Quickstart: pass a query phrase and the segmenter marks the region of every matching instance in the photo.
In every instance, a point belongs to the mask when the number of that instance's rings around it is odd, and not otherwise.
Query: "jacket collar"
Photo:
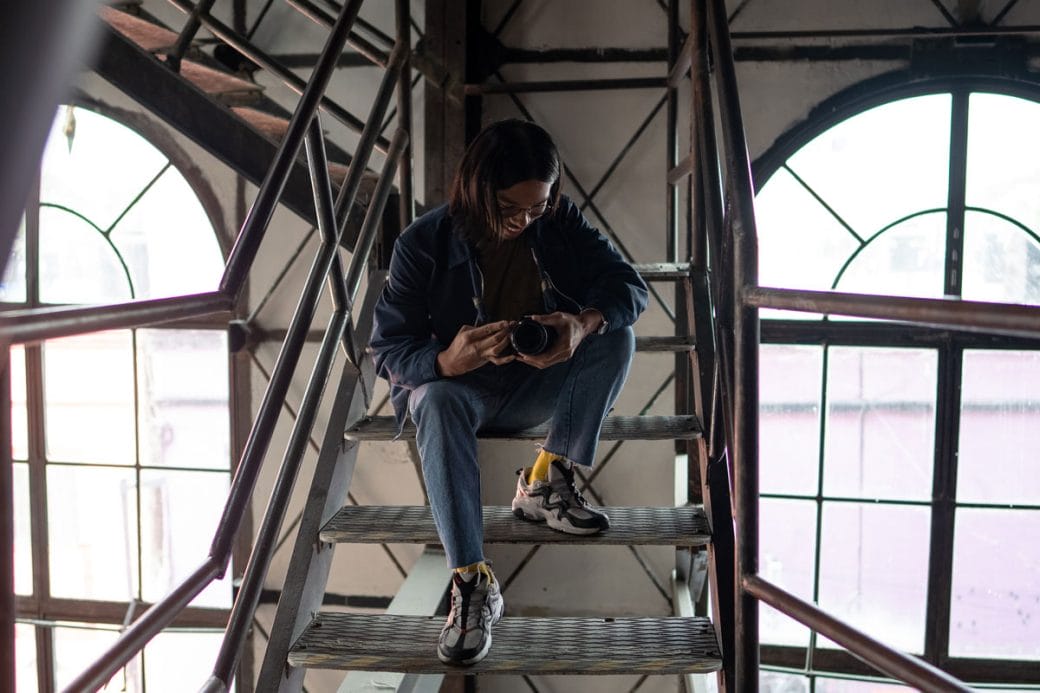
[[[449,268],[454,268],[468,261],[472,258],[472,252],[468,244],[464,239],[461,230],[461,224],[450,217],[446,215],[446,222],[448,225],[450,238],[448,252],[448,264]]]

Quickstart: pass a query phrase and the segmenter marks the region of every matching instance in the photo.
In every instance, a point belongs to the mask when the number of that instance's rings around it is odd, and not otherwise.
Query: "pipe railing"
[[[71,683],[66,691],[97,690],[142,649],[148,641],[168,625],[210,582],[223,576],[231,556],[232,543],[249,504],[284,398],[297,367],[325,280],[332,285],[333,310],[324,345],[314,367],[306,395],[308,410],[316,408],[330,370],[336,344],[350,331],[350,311],[357,296],[360,274],[377,234],[398,164],[410,136],[399,128],[388,147],[388,155],[367,212],[348,272],[343,271],[338,252],[347,213],[353,206],[372,150],[379,146],[379,128],[408,57],[408,46],[398,44],[389,58],[388,69],[336,202],[332,203],[328,167],[317,112],[333,69],[363,0],[351,0],[339,15],[291,120],[289,130],[245,220],[229,258],[219,290],[201,295],[88,307],[67,307],[12,312],[0,316],[1,338],[5,343],[34,341],[106,329],[136,327],[231,309],[250,269],[301,144],[306,136],[322,242],[314,261],[232,481],[231,488],[207,558],[167,596],[152,606],[96,661]],[[225,688],[236,663],[270,557],[270,548],[265,544],[253,550],[256,565],[235,604],[232,626],[213,672]],[[314,416],[309,413],[298,420],[287,454],[299,455],[295,441],[310,434]],[[287,499],[279,497],[279,503],[269,506],[266,514],[277,529]]]
[[[714,263],[722,269],[726,293],[718,298],[733,302],[730,310],[722,309],[718,317],[724,396],[730,460],[735,474],[737,601],[734,615],[738,643],[726,690],[753,693],[758,690],[759,663],[758,600],[762,601],[845,647],[848,651],[882,673],[925,690],[940,692],[969,691],[962,683],[932,665],[891,648],[762,579],[758,574],[758,388],[759,308],[774,308],[904,321],[962,330],[1035,337],[1040,336],[1040,307],[956,300],[861,295],[833,292],[786,290],[758,287],[757,248],[750,167],[740,111],[736,77],[724,0],[690,1],[695,24],[707,9],[707,32],[714,60],[714,83],[721,127],[721,162],[713,160],[698,168],[706,178],[700,182],[710,197],[718,188],[725,191],[722,239],[713,238],[714,228],[702,228]],[[694,78],[694,115],[701,150],[715,120],[710,83]],[[732,380],[727,383],[726,352],[730,352]],[[693,51],[706,49],[696,41],[698,31],[692,31]],[[707,226],[713,225],[709,208]],[[732,346],[726,349],[728,335]]]

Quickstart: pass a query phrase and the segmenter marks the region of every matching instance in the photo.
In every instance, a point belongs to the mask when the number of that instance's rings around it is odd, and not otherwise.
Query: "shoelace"
[[[453,626],[459,627],[462,632],[468,632],[479,625],[482,612],[486,605],[487,594],[490,586],[487,577],[479,574],[475,579],[475,583],[468,595],[470,604],[466,614],[466,620],[464,624],[459,623],[465,597],[462,592],[462,586],[453,586],[452,595],[452,606],[451,613]],[[474,608],[473,598],[482,591],[484,599],[479,608]],[[480,584],[481,579],[485,581],[485,585],[481,591]]]

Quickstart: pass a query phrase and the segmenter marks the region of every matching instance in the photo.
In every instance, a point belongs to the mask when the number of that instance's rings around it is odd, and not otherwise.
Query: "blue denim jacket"
[[[398,428],[404,424],[410,391],[423,384],[440,378],[434,366],[437,354],[447,348],[463,325],[479,325],[488,321],[483,304],[483,281],[474,250],[459,234],[445,204],[424,214],[405,230],[395,243],[387,282],[376,305],[371,346],[378,375],[389,380]],[[596,308],[603,314],[609,331],[632,325],[647,305],[648,289],[638,273],[622,258],[605,236],[592,227],[572,201],[563,196],[555,213],[537,219],[523,233],[541,273],[545,313],[557,311],[577,313],[586,308]]]

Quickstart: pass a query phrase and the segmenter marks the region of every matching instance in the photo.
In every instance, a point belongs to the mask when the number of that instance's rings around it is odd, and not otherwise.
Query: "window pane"
[[[777,672],[761,671],[759,675],[759,690],[763,693],[809,693],[810,689],[809,684],[809,680],[807,677]]]
[[[869,237],[886,225],[919,210],[946,207],[949,175],[949,133],[951,98],[947,93],[909,98],[885,104],[856,115],[831,128],[800,149],[789,161],[790,166],[862,237]]]
[[[46,439],[48,460],[56,461],[92,462],[121,465],[133,464],[135,460],[133,365],[132,361],[131,332],[120,331],[93,334],[47,342],[44,348],[46,415]]]
[[[141,521],[143,581],[143,600],[152,601],[160,599],[196,569],[205,559],[227,497],[229,485],[229,473],[143,470],[141,474]],[[229,607],[231,603],[230,579],[226,577],[206,588],[191,604],[198,606]]]
[[[32,549],[29,495],[28,464],[16,462],[13,466],[14,490],[14,534],[15,582],[15,593],[21,595],[29,595],[33,594]]]
[[[1036,304],[1040,303],[1040,244],[1021,228],[1006,220],[987,213],[968,211],[965,217],[964,256],[964,267],[962,297],[966,299],[987,301]]]
[[[217,288],[223,271],[223,261],[213,228],[198,198],[187,182],[176,169],[170,167],[115,227],[111,237],[130,267],[139,298],[152,298],[210,291]],[[177,210],[176,215],[168,212],[173,209]]]
[[[61,106],[57,111],[42,160],[41,200],[46,203],[56,203],[78,210],[103,228],[107,228],[161,168],[167,158],[141,136],[116,121],[82,107],[73,108],[74,134],[71,144],[66,133],[69,124],[67,107]]]
[[[863,248],[837,281],[836,290],[855,293],[939,298],[944,294],[944,252],[946,240],[946,212],[917,215],[890,228]]]
[[[210,677],[216,655],[220,648],[223,634],[219,632],[215,633],[188,633],[168,632],[157,635],[146,647],[144,657],[148,693],[180,693],[187,690],[197,690]]]
[[[26,301],[26,262],[25,239],[25,217],[23,216],[3,273],[2,281],[0,281],[0,302],[9,302],[18,303]]]
[[[759,235],[759,284],[767,286],[823,290],[831,287],[835,277],[848,256],[858,247],[858,241],[786,170],[781,169],[776,172],[761,189],[755,199],[756,225]],[[795,318],[811,314],[788,313],[781,315],[778,311],[762,311],[763,317]],[[812,255],[807,255],[804,248],[813,248]]]
[[[64,689],[77,676],[96,660],[117,640],[119,633],[114,626],[86,624],[73,627],[58,627],[54,629],[54,667],[57,689]],[[140,693],[143,689],[141,684],[140,657],[138,656],[129,662],[127,666],[117,672],[102,690],[124,693]]]
[[[760,574],[767,580],[808,601],[813,601],[814,556],[816,529],[816,505],[814,501],[762,499],[760,505]],[[761,641],[765,643],[806,647],[809,641],[809,630],[804,626],[766,605],[760,605],[761,625]]]
[[[818,485],[822,362],[822,348],[776,345],[762,345],[760,349],[760,443],[761,489],[763,493],[816,494]]]
[[[855,503],[825,503],[823,510],[820,592],[820,605],[822,609],[877,639],[898,649],[918,653],[923,650],[928,573],[929,539],[929,508]],[[822,637],[821,647],[833,647]]]
[[[935,416],[937,354],[932,350],[835,347],[829,349],[827,381],[827,415],[826,419],[824,489],[826,496],[927,500],[931,497]]]
[[[28,460],[28,431],[25,362],[25,354],[24,347],[18,345],[10,347],[10,362],[11,381],[12,431],[11,450],[12,458],[18,460]]]
[[[957,499],[963,502],[1036,503],[1040,496],[1040,476],[1037,472],[1037,461],[1040,457],[1040,352],[965,350],[963,357],[963,373],[958,458]]]
[[[1040,510],[974,509],[957,510],[954,547],[952,598],[950,614],[950,656],[1028,659],[1040,659],[1040,584],[1036,581],[1040,571],[1040,544],[1035,540],[1040,534]]]
[[[125,601],[137,596],[137,506],[133,470],[94,468],[52,465],[48,469],[48,513],[51,593],[58,597]]]
[[[138,330],[141,463],[146,466],[170,466],[229,469],[228,359],[225,333],[221,331],[155,330]]]
[[[37,663],[35,635],[35,627],[24,624],[15,624],[16,687],[18,691],[38,691]]]
[[[132,298],[129,281],[117,255],[100,234],[90,223],[68,211],[46,207],[40,207],[40,300],[49,303],[95,304],[124,301]]]
[[[1040,136],[1036,124],[1040,119],[1040,103],[1007,95],[977,93],[970,95],[966,190],[967,205],[994,209],[1017,219],[1035,231],[1040,229],[1040,203],[1036,191],[1040,186],[1040,171],[1035,164],[1040,155]]]

